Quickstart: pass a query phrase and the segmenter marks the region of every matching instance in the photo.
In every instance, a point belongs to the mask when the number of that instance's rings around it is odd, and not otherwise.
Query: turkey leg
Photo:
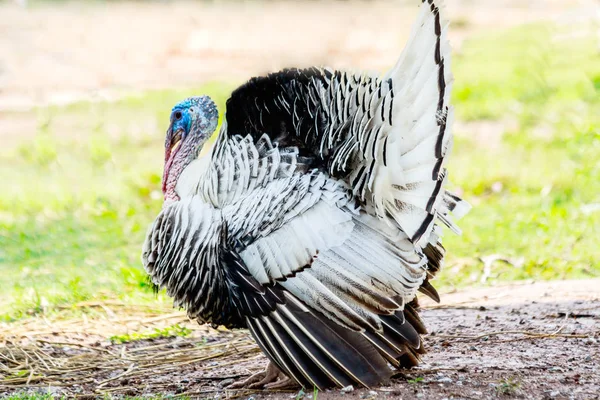
[[[237,389],[241,388],[256,389],[262,388],[267,389],[275,389],[279,390],[297,388],[298,384],[293,380],[285,375],[274,363],[270,362],[265,370],[251,376],[245,380],[236,382],[228,386],[227,389]]]

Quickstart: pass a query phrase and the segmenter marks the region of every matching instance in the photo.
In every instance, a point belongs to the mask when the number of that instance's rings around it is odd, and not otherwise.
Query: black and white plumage
[[[318,69],[292,69],[253,79],[233,92],[227,103],[226,117],[210,157],[193,159],[210,134],[205,126],[214,126],[204,107],[208,98],[188,99],[174,108],[168,133],[165,176],[165,206],[150,228],[143,249],[143,262],[152,280],[199,321],[234,328],[248,328],[267,357],[289,377],[306,387],[343,387],[351,384],[371,387],[388,379],[393,368],[416,365],[424,349],[420,335],[426,331],[417,313],[416,295],[419,290],[438,301],[439,297],[428,280],[440,269],[445,251],[440,240],[440,224],[460,233],[450,216],[461,217],[470,207],[445,189],[446,173],[444,166],[452,144],[450,93],[452,78],[449,67],[450,49],[438,6],[432,0],[425,0],[407,46],[396,65],[382,78]],[[179,148],[190,148],[191,158],[172,144],[180,140]]]

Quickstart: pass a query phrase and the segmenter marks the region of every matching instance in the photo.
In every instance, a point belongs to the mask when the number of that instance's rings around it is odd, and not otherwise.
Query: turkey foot
[[[280,390],[285,389],[297,388],[298,384],[283,373],[279,369],[274,363],[270,362],[265,370],[251,376],[245,380],[238,382],[236,382],[228,386],[227,389],[237,389],[241,388],[256,389],[262,388],[267,389],[276,389]]]

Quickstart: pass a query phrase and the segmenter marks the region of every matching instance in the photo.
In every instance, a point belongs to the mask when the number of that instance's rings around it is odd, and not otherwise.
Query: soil
[[[368,389],[329,390],[317,393],[318,399],[478,399],[509,398],[546,399],[600,399],[600,280],[531,283],[469,290],[443,295],[443,304],[424,303],[423,318],[430,331],[425,340],[428,351],[419,367],[399,372],[386,386]],[[155,394],[188,395],[195,398],[291,399],[312,397],[312,392],[302,395],[297,392],[226,391],[222,388],[234,380],[244,378],[264,368],[267,363],[245,331],[218,331],[186,321],[182,313],[165,313],[150,317],[114,312],[109,305],[103,307],[106,313],[70,321],[33,320],[13,326],[1,326],[0,354],[13,375],[5,375],[0,388],[0,392],[32,391],[93,398],[108,394],[116,396]],[[191,336],[184,337],[138,340],[123,344],[110,344],[104,331],[119,332],[163,327],[175,322],[193,329]],[[26,352],[29,368],[21,360]],[[24,373],[15,373],[20,366]]]

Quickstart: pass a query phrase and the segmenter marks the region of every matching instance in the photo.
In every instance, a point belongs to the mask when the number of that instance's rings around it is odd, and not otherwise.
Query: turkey
[[[265,372],[241,384],[271,387],[293,383],[309,388],[359,386],[372,387],[386,381],[395,369],[415,366],[425,351],[421,335],[427,332],[418,314],[417,291],[439,301],[439,296],[429,281],[441,267],[446,252],[441,242],[441,225],[460,233],[453,220],[468,212],[468,204],[445,189],[447,178],[445,164],[452,145],[451,125],[453,113],[449,100],[452,81],[447,30],[436,1],[424,0],[407,45],[396,64],[383,78],[323,69],[289,69],[252,79],[234,91],[226,104],[225,117],[211,154],[198,159],[199,152],[217,127],[218,110],[208,96],[188,98],[173,107],[166,136],[163,184],[164,206],[148,231],[142,254],[143,265],[156,287],[165,288],[177,307],[184,307],[190,317],[204,323],[231,328],[247,328],[271,363]]]

